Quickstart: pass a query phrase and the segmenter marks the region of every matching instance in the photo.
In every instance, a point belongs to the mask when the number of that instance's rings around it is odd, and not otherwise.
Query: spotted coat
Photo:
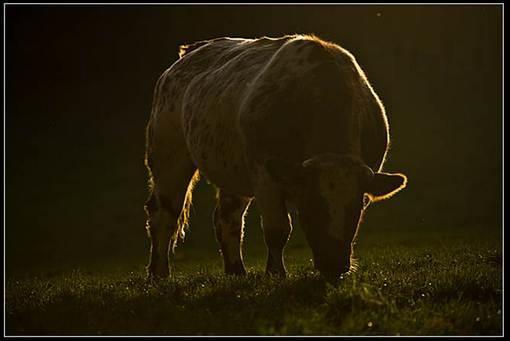
[[[267,271],[285,272],[281,253],[292,228],[285,207],[293,201],[292,189],[270,173],[272,159],[288,164],[297,164],[320,155],[332,155],[338,167],[322,171],[313,183],[318,192],[300,201],[302,205],[315,208],[312,214],[303,212],[303,219],[329,226],[325,233],[342,242],[345,249],[355,233],[359,216],[359,207],[350,205],[354,197],[363,196],[362,188],[358,185],[359,169],[366,167],[375,173],[381,170],[389,143],[389,129],[384,107],[351,53],[339,46],[309,35],[289,35],[278,38],[265,37],[256,39],[219,38],[181,46],[180,58],[161,75],[156,86],[151,117],[147,129],[146,163],[150,173],[151,193],[148,203],[148,230],[153,242],[149,274],[162,267],[156,264],[166,250],[165,241],[156,242],[163,220],[172,226],[170,233],[173,247],[178,235],[183,236],[193,185],[199,173],[218,188],[218,204],[214,220],[225,261],[225,267],[233,272],[244,272],[240,247],[243,216],[252,198],[256,198],[262,213],[266,241],[269,251]],[[159,216],[162,210],[166,212],[164,216],[151,225],[151,216]],[[343,226],[347,220],[354,230],[346,232]],[[349,207],[358,213],[350,214]]]

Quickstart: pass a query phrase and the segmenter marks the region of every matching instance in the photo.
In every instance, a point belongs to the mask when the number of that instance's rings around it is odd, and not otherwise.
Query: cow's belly
[[[246,163],[244,155],[244,148],[241,140],[239,134],[232,129],[227,128],[223,125],[218,124],[214,125],[205,118],[202,122],[191,127],[187,135],[187,144],[190,155],[201,174],[210,182],[219,188],[231,194],[249,197],[253,197],[253,191],[251,183],[251,176]]]

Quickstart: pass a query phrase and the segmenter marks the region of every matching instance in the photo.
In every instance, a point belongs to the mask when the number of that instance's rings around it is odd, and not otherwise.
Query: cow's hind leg
[[[217,205],[214,212],[214,223],[217,240],[220,246],[224,262],[225,273],[228,274],[242,275],[246,273],[242,256],[242,245],[244,221],[244,216],[251,199],[230,195],[218,190],[217,195]]]
[[[199,176],[194,164],[185,156],[179,157],[175,156],[171,158],[160,158],[159,163],[155,157],[151,159],[152,163],[147,165],[151,174],[151,192],[145,206],[148,217],[146,228],[151,242],[150,259],[147,269],[149,278],[165,277],[169,276],[169,265],[168,261],[169,251],[173,251],[179,237],[183,238],[185,225],[187,224],[192,189]]]

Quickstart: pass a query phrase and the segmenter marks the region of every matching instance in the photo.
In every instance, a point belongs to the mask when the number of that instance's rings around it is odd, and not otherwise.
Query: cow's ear
[[[268,173],[275,182],[282,184],[295,184],[302,180],[301,179],[303,174],[303,169],[301,165],[302,164],[289,162],[281,159],[268,159],[265,164],[265,168]]]
[[[377,201],[387,199],[406,187],[407,182],[407,178],[405,175],[398,173],[387,173],[379,172],[375,173],[372,179],[367,185],[366,193],[367,193],[372,201]]]

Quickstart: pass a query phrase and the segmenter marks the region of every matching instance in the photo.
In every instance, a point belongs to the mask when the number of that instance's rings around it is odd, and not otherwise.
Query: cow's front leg
[[[268,252],[267,256],[266,273],[272,275],[286,276],[286,271],[284,263],[283,252],[285,246],[289,238],[292,228],[290,217],[288,214],[283,193],[279,187],[269,185],[259,189],[256,194],[256,200],[260,210],[262,218],[262,225],[266,244]]]
[[[244,221],[243,218],[251,199],[229,195],[218,189],[217,196],[217,205],[214,212],[214,223],[217,240],[220,246],[224,262],[224,268],[226,274],[242,275],[246,273],[242,257],[242,245]]]

